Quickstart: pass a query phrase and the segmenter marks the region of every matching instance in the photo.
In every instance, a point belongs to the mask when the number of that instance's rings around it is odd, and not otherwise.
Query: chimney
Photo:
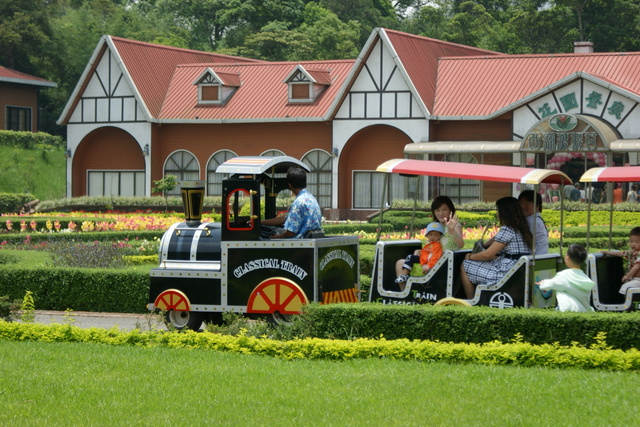
[[[202,211],[204,199],[204,190],[205,185],[204,181],[180,181],[178,184],[180,185],[182,196],[185,213],[185,219],[188,226],[192,227],[196,227],[201,224]]]
[[[575,42],[574,43],[574,53],[578,53],[582,54],[589,53],[593,53],[593,42],[587,41],[577,41]]]

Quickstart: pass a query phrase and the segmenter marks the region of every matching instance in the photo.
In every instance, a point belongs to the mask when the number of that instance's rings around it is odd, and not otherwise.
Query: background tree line
[[[572,52],[574,41],[587,40],[594,42],[596,51],[640,51],[640,0],[489,0],[473,1],[451,0],[83,0],[0,0],[0,65],[48,79],[57,83],[59,88],[42,91],[42,130],[55,134],[65,134],[55,123],[86,65],[100,37],[105,34],[172,46],[275,61],[287,61],[355,58],[374,27],[382,27],[511,54]]]

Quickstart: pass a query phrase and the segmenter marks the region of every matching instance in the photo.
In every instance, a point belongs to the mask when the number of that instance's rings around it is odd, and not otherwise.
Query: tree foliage
[[[375,27],[382,27],[511,54],[572,52],[574,41],[587,40],[594,42],[595,51],[640,51],[640,0],[356,0],[19,0],[0,0],[0,65],[55,81],[59,88],[42,90],[43,130],[56,134],[64,133],[54,123],[78,81],[100,38],[105,34],[178,47],[217,52],[262,59],[288,61],[355,58]]]

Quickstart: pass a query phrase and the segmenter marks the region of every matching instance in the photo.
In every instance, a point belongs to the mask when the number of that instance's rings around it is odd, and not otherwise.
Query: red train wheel
[[[309,302],[303,290],[294,282],[286,278],[280,277],[276,277],[263,280],[253,291],[248,300],[247,309],[247,313],[256,313],[271,314],[275,322],[279,323],[287,319],[288,315],[295,314],[299,314],[303,305]]]
[[[190,302],[187,296],[182,292],[176,289],[170,289],[164,291],[158,295],[154,302],[154,307],[161,310],[168,311],[190,311]]]

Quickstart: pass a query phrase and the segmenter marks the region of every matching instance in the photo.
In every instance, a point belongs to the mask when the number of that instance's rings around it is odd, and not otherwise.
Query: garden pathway
[[[116,326],[120,329],[128,331],[138,328],[144,331],[153,330],[167,330],[160,316],[151,314],[106,313],[73,311],[68,315],[63,311],[35,310],[35,322],[45,324],[57,323],[64,324],[72,323],[75,327],[88,328],[94,327],[99,328],[109,329]]]

